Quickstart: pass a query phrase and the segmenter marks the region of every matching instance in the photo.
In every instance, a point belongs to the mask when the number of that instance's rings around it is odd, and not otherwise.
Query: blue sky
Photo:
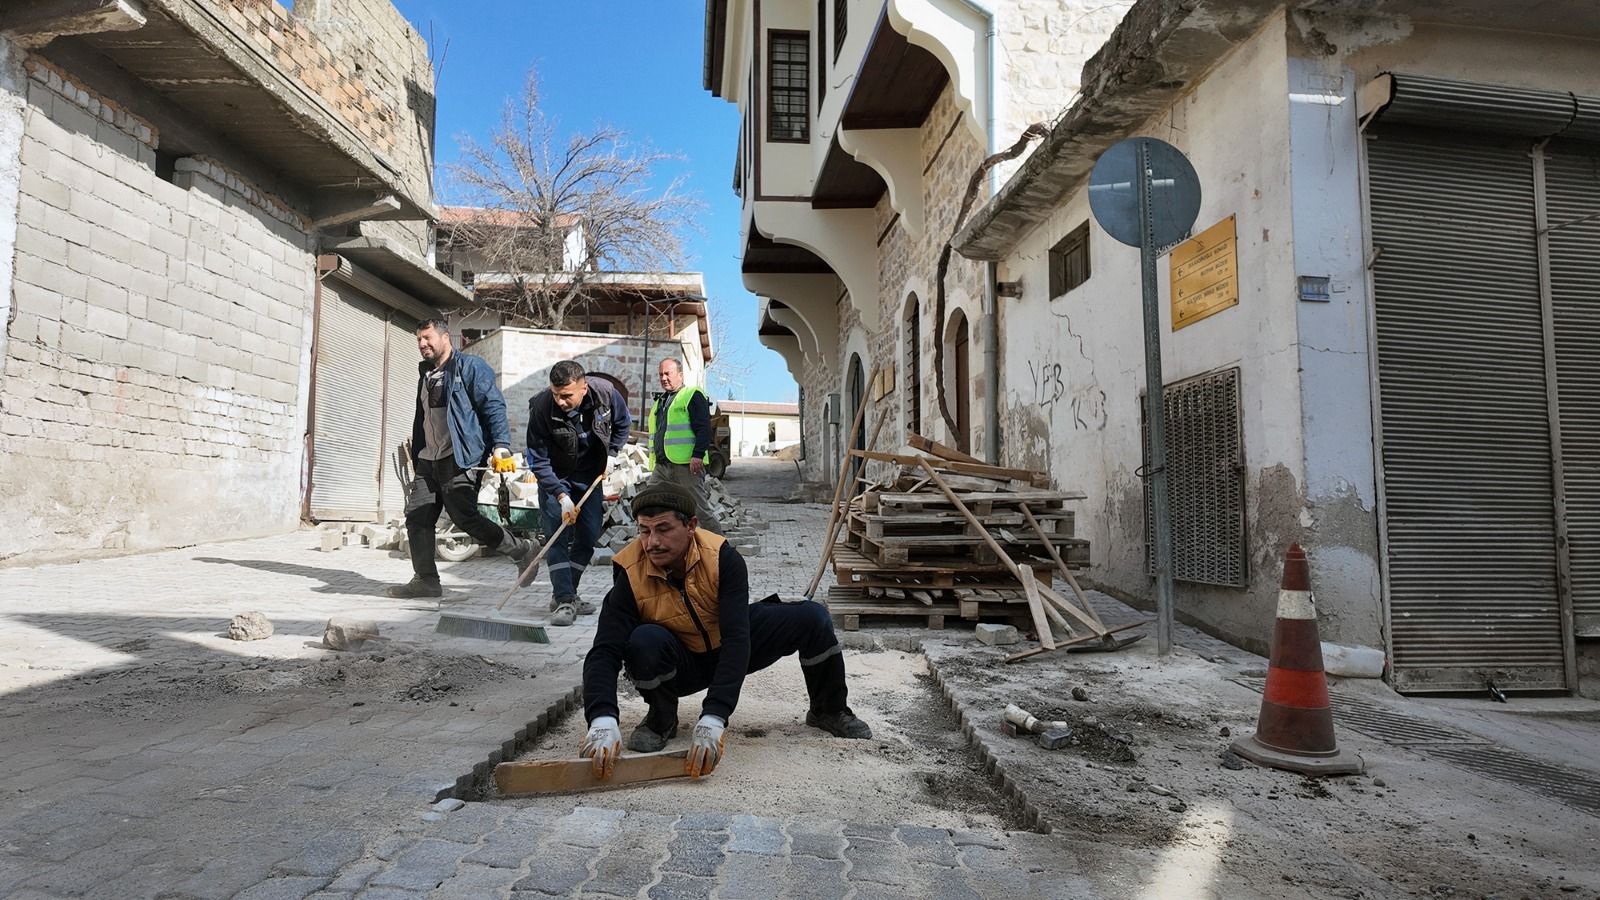
[[[486,142],[507,97],[519,93],[530,65],[539,73],[542,105],[560,129],[586,130],[601,122],[619,127],[637,141],[685,158],[660,169],[663,182],[680,173],[687,176],[689,189],[706,203],[702,233],[687,235],[690,269],[705,272],[708,297],[726,316],[728,349],[753,366],[743,388],[749,400],[796,400],[796,387],[781,358],[756,340],[757,299],[742,288],[738,258],[739,201],[731,189],[738,124],[736,107],[703,91],[703,3],[698,0],[590,0],[581,3],[546,0],[394,0],[396,7],[432,42],[436,65],[444,55],[438,75],[438,160],[441,169],[457,157],[457,137],[468,133]],[[741,388],[714,383],[709,386],[715,396],[739,395]],[[440,177],[441,201],[449,202],[447,179]]]

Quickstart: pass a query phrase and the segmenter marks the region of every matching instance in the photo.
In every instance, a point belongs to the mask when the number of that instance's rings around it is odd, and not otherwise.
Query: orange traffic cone
[[[1256,734],[1236,740],[1231,749],[1240,756],[1262,765],[1313,775],[1354,774],[1364,770],[1360,755],[1337,749],[1321,650],[1314,600],[1309,586],[1309,566],[1303,549],[1295,543],[1288,550],[1284,566],[1268,672]]]

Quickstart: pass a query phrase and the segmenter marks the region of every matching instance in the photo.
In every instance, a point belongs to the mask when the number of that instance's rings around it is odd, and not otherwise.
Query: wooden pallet
[[[994,615],[1019,621],[1019,627],[1029,617],[1025,605],[1017,607],[1002,603],[997,610],[994,605],[964,607],[957,603],[939,602],[927,605],[912,601],[897,601],[867,597],[863,589],[843,586],[831,586],[826,603],[837,627],[847,631],[858,631],[863,617],[892,617],[904,624],[910,624],[919,618],[928,629],[943,629],[947,619],[960,618],[976,619],[980,616]]]
[[[982,565],[960,560],[934,562],[924,561],[911,565],[887,565],[864,556],[854,548],[842,543],[835,545],[832,562],[838,584],[844,586],[859,585],[861,581],[889,582],[901,587],[913,581],[920,586],[937,587],[951,587],[961,579],[1016,584],[1003,564]],[[1049,578],[1054,566],[1053,562],[1028,559],[1018,564],[1032,567],[1041,578]]]
[[[847,523],[850,531],[877,540],[895,537],[929,535],[966,535],[977,538],[972,528],[965,520],[951,512],[889,513],[853,513]],[[1051,510],[1035,516],[1045,533],[1071,537],[1074,533],[1074,513],[1066,510]],[[1001,511],[981,518],[980,522],[990,530],[1003,528],[1017,532],[1032,532],[1022,514],[1016,511],[1008,512]]]

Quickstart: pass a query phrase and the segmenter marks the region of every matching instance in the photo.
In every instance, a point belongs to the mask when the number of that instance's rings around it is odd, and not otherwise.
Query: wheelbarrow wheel
[[[458,562],[468,560],[479,554],[481,546],[472,539],[464,535],[447,534],[439,537],[436,543],[436,551],[438,557],[450,562]]]

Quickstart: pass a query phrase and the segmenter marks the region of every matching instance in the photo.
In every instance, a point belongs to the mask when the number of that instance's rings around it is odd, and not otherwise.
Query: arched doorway
[[[598,372],[590,371],[586,373],[586,378],[591,379],[598,379],[604,382],[618,392],[626,405],[629,398],[629,391],[626,385],[619,379],[613,376]]]
[[[846,388],[848,400],[848,420],[853,424],[857,414],[866,401],[866,389],[864,367],[859,355],[853,354],[849,365]],[[854,496],[860,489],[858,482],[864,460],[854,457],[849,459],[849,476],[850,486],[849,495]],[[868,424],[863,416],[861,428],[855,430],[854,436],[848,449],[866,450],[867,429]]]
[[[971,453],[971,412],[970,331],[967,316],[960,310],[955,310],[946,324],[946,376],[947,402],[955,419],[956,431],[953,442],[962,453]]]

